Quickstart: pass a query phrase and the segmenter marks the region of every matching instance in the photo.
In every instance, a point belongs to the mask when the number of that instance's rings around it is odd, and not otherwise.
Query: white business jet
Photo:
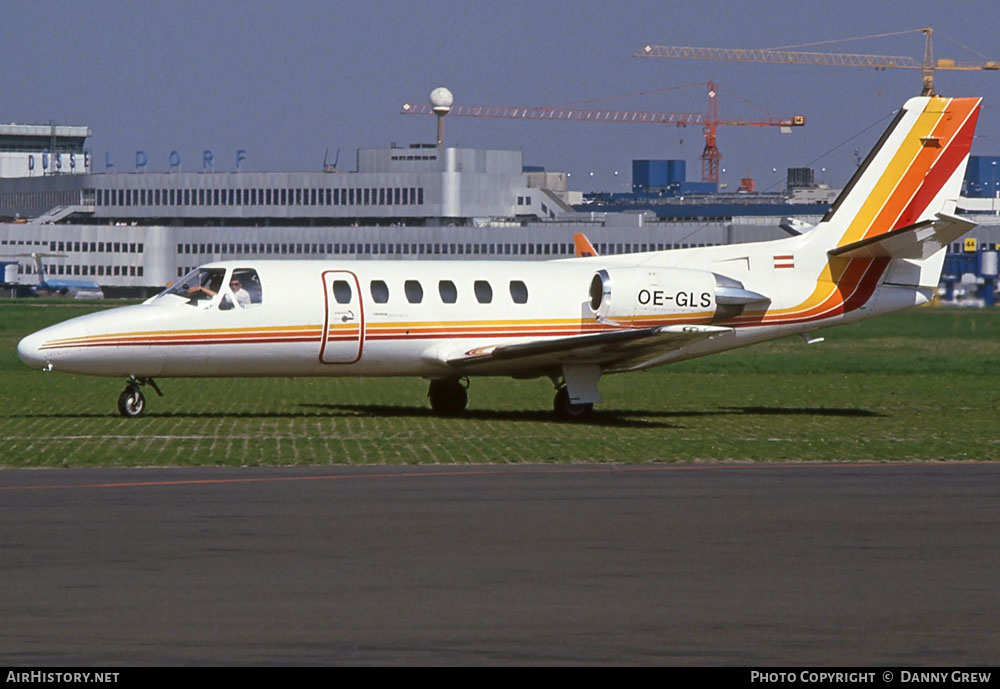
[[[122,416],[139,417],[146,407],[140,387],[166,377],[252,376],[420,376],[430,380],[430,404],[438,413],[459,414],[467,405],[467,379],[473,376],[549,377],[556,387],[554,409],[561,419],[584,419],[600,399],[597,382],[603,375],[643,369],[790,335],[867,318],[928,302],[936,291],[947,246],[975,225],[954,215],[980,107],[980,98],[919,97],[908,101],[822,221],[808,232],[776,241],[609,256],[595,255],[543,262],[470,261],[226,261],[201,266],[147,302],[72,319],[32,334],[18,344],[19,357],[30,366],[71,373],[128,378],[117,405]]]

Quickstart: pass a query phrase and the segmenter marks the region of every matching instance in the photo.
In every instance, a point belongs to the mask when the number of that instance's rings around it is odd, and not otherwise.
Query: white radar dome
[[[453,102],[453,95],[450,90],[444,87],[438,87],[433,90],[430,95],[430,102],[435,112],[444,113],[448,112]]]

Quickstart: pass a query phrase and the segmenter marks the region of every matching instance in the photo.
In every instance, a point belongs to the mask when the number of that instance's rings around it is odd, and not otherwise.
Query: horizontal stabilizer
[[[815,228],[815,226],[792,217],[786,217],[781,220],[778,227],[792,236],[799,236]]]
[[[977,224],[962,218],[937,212],[935,221],[928,220],[836,248],[828,252],[830,257],[854,258],[890,258],[923,260],[933,255],[974,228]]]
[[[657,349],[665,352],[675,350],[690,344],[732,330],[727,327],[704,325],[671,325],[658,327],[622,330],[592,334],[479,347],[445,359],[446,364],[457,367],[465,367],[505,360],[535,358],[542,359],[535,364],[557,364],[574,362],[609,363],[618,361],[642,349]]]

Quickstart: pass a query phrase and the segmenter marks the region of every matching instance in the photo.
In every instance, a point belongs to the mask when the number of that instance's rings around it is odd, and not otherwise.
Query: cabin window
[[[389,298],[389,291],[386,283],[381,280],[373,280],[370,284],[370,289],[372,298],[375,303],[386,303]]]
[[[441,280],[439,283],[439,291],[440,297],[443,303],[451,304],[457,302],[457,289],[454,283],[449,280]]]
[[[404,293],[409,303],[421,303],[423,298],[423,290],[421,284],[415,280],[406,280],[404,284]]]
[[[474,282],[474,291],[476,298],[479,303],[491,303],[493,296],[493,292],[489,283],[484,280],[478,280]]]
[[[332,285],[332,291],[336,302],[340,304],[347,304],[351,302],[352,296],[352,292],[350,284],[344,280],[335,280]]]
[[[518,280],[514,280],[509,283],[510,294],[514,303],[519,304],[523,304],[527,302],[528,298],[528,291],[524,282]]]

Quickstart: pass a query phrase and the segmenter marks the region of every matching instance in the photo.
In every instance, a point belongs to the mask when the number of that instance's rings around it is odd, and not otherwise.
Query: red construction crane
[[[708,106],[705,114],[696,113],[590,109],[561,106],[520,107],[464,105],[452,105],[447,115],[463,117],[480,117],[535,120],[666,124],[679,126],[702,125],[705,141],[705,146],[702,153],[702,181],[718,184],[721,155],[717,146],[717,127],[722,126],[776,126],[784,129],[805,125],[805,116],[797,115],[787,119],[751,120],[720,120],[718,116],[717,91],[713,82],[708,82]],[[402,106],[401,114],[414,115],[440,115],[431,104],[407,103]]]

